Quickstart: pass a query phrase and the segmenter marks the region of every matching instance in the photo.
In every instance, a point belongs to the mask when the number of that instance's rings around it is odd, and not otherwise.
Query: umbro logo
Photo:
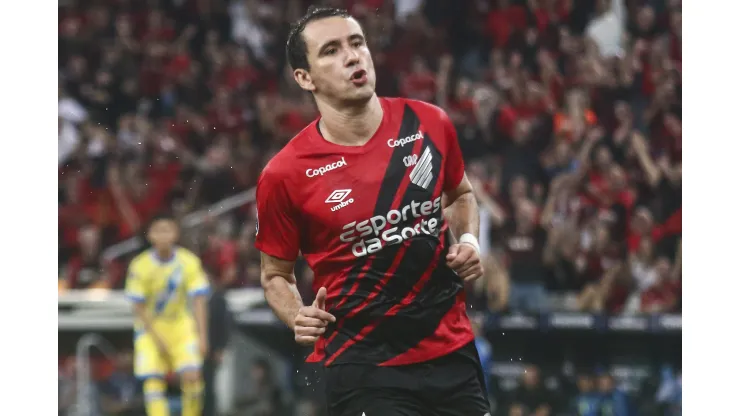
[[[421,156],[409,175],[409,177],[412,183],[425,189],[427,189],[433,179],[432,153],[430,147],[427,145]]]
[[[352,190],[350,189],[341,189],[339,190],[334,190],[327,198],[324,202],[331,204],[337,204],[333,206],[331,208],[332,212],[336,211],[354,202],[353,198],[346,199],[350,194]]]

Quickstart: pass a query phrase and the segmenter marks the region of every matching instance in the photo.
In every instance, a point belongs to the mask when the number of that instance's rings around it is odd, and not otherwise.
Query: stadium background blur
[[[356,0],[313,2],[296,0],[59,0],[59,274],[60,326],[59,363],[60,415],[75,415],[84,400],[91,414],[139,415],[141,397],[130,377],[131,343],[125,313],[115,309],[128,260],[142,249],[141,228],[156,211],[171,210],[184,220],[183,244],[200,254],[215,288],[229,299],[231,337],[223,352],[216,391],[224,415],[321,415],[321,371],[300,365],[303,353],[259,300],[259,255],[254,246],[253,187],[264,163],[317,114],[311,98],[297,87],[283,57],[288,26],[312,3],[347,8],[362,22],[376,64],[378,95],[406,96],[443,106],[455,123],[471,179],[480,202],[486,275],[467,290],[496,415],[675,415],[681,413],[681,0]],[[311,270],[300,262],[296,270],[304,299],[310,299]],[[88,332],[104,337],[94,342],[103,353],[85,354],[80,342]],[[91,310],[112,309],[118,316],[83,319]]]

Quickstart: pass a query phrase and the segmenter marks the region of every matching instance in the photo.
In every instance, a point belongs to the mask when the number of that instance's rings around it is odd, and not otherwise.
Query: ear
[[[298,68],[293,71],[293,75],[295,80],[302,89],[307,91],[311,91],[311,92],[315,91],[316,87],[314,84],[310,74],[307,70]]]

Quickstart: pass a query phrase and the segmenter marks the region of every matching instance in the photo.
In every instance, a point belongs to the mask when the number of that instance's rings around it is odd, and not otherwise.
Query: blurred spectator
[[[597,416],[601,414],[600,406],[600,398],[596,390],[595,382],[593,378],[590,374],[584,372],[577,376],[577,394],[572,400],[570,407],[570,413],[580,416]]]
[[[279,416],[284,414],[284,400],[283,393],[277,384],[274,378],[273,370],[267,359],[259,358],[252,363],[251,374],[251,382],[252,390],[248,392],[237,400],[237,415],[264,416]]]
[[[547,239],[545,231],[538,224],[536,208],[532,202],[523,198],[516,203],[514,219],[506,224],[501,231],[501,235],[505,243],[506,257],[509,264],[508,273],[511,282],[509,300],[509,307],[516,311],[534,312],[547,310],[548,302],[544,280],[546,273],[543,257],[543,250]]]
[[[320,414],[318,406],[315,402],[308,400],[301,400],[296,406],[296,410],[294,413],[295,416],[319,416]]]
[[[75,414],[75,410],[74,405],[77,399],[77,388],[75,363],[73,359],[69,359],[58,369],[58,391],[59,397],[58,402],[59,416],[71,416]]]
[[[213,275],[209,275],[211,283],[211,292],[208,305],[208,343],[209,347],[208,356],[204,358],[203,369],[203,377],[205,385],[204,392],[204,399],[203,416],[212,416],[216,415],[216,406],[215,381],[218,370],[223,361],[226,348],[228,344],[231,328],[233,320],[225,296],[225,287]]]
[[[78,361],[76,357],[66,357],[60,365],[59,374],[59,415],[72,416],[79,414],[82,410],[90,413],[84,413],[96,416],[102,415],[98,386],[94,384],[87,384],[81,392],[78,383],[79,376],[77,365]],[[82,404],[78,399],[83,398]]]
[[[513,392],[509,406],[509,413],[522,411],[525,415],[535,414],[539,416],[545,416],[555,414],[555,401],[550,392],[546,389],[541,380],[539,367],[532,365],[528,365],[523,372],[521,385]]]
[[[131,351],[122,351],[116,358],[116,366],[114,371],[102,384],[100,389],[101,399],[101,408],[106,415],[127,416],[134,416],[142,414],[144,411],[143,383],[137,379],[133,372],[133,355]]]
[[[653,313],[670,312],[674,310],[677,304],[677,297],[680,289],[679,282],[674,281],[671,277],[671,264],[669,260],[665,258],[660,258],[655,261],[654,272],[655,280],[651,286],[641,293],[640,299],[641,303],[640,311],[646,313]]]
[[[673,369],[668,366],[664,366],[661,370],[660,378],[660,382],[655,399],[661,408],[661,413],[669,416],[680,415],[682,408],[682,374],[674,374]]]
[[[599,52],[603,57],[608,58],[621,55],[623,51],[621,47],[622,39],[622,35],[624,31],[624,0],[596,0],[596,15],[591,21],[586,29],[589,40],[593,41]]]
[[[471,320],[473,331],[475,335],[475,345],[481,364],[485,386],[490,395],[491,382],[490,381],[490,370],[493,358],[493,353],[491,344],[485,336],[483,329],[484,320],[482,316],[478,315],[473,317]]]
[[[108,288],[114,286],[116,283],[115,279],[119,277],[118,266],[115,262],[104,262],[100,256],[100,231],[95,225],[86,225],[78,231],[78,250],[72,257],[61,274],[59,281],[59,285],[60,289],[69,288],[79,289],[94,288]]]
[[[202,255],[203,265],[208,274],[212,276],[218,286],[225,288],[235,287],[237,284],[237,244],[228,239],[228,230],[214,225],[207,235],[206,247]]]
[[[624,392],[623,392],[615,386],[614,380],[608,372],[603,371],[597,377],[597,388],[601,397],[599,405],[600,410],[600,414],[608,414],[616,416],[628,416],[630,413],[630,408],[627,397]]]

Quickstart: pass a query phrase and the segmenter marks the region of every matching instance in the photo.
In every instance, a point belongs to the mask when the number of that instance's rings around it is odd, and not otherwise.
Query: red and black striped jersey
[[[258,230],[255,243],[259,250],[277,258],[293,260],[301,253],[314,272],[313,290],[327,288],[327,310],[337,318],[318,342],[309,360],[326,364],[357,363],[380,365],[400,365],[422,362],[445,355],[472,341],[474,337],[466,312],[462,280],[446,265],[445,257],[449,246],[448,227],[443,215],[442,194],[460,185],[464,174],[464,164],[454,128],[444,110],[427,103],[401,98],[380,98],[384,113],[381,125],[371,139],[363,146],[341,146],[322,139],[317,119],[296,136],[270,161],[261,174],[257,188]]]

